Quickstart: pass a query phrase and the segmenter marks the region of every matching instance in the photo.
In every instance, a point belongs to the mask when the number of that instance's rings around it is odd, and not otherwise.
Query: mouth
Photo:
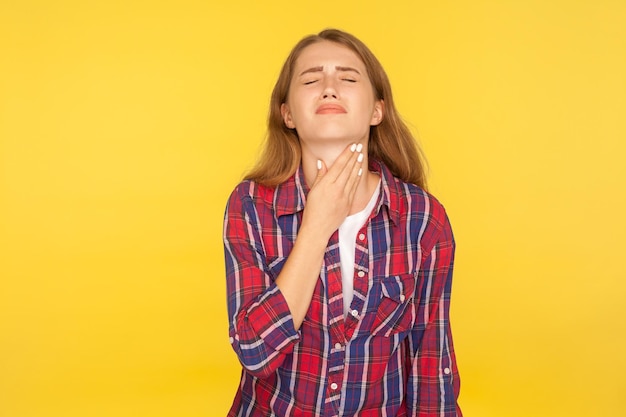
[[[326,104],[319,106],[316,111],[316,114],[338,114],[347,113],[346,109],[339,105],[335,104]]]

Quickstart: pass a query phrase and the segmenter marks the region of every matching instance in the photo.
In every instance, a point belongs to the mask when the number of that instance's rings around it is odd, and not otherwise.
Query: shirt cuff
[[[248,323],[255,333],[263,340],[266,347],[275,350],[281,350],[281,353],[289,353],[293,347],[285,351],[285,347],[289,344],[293,345],[300,337],[300,333],[296,331],[291,313],[288,306],[287,302],[282,293],[275,283],[272,283],[263,295],[248,311],[247,317]]]

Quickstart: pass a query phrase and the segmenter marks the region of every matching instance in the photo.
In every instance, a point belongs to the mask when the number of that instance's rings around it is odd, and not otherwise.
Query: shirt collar
[[[400,204],[403,193],[401,186],[402,182],[394,176],[387,166],[382,161],[374,160],[370,160],[369,169],[380,174],[381,180],[381,195],[379,198],[379,203],[375,209],[377,215],[381,207],[385,206],[387,209],[389,217],[395,225],[398,225],[400,220]]]
[[[299,166],[298,170],[286,181],[276,187],[274,198],[274,207],[277,217],[285,215],[292,215],[303,210],[309,190],[304,177],[302,166]],[[379,201],[374,210],[378,213],[381,207],[386,206],[390,219],[396,224],[398,224],[400,215],[399,210],[402,193],[400,180],[394,177],[390,170],[380,161],[374,160],[370,160],[369,167],[370,170],[379,174],[381,179],[381,192],[379,197]]]

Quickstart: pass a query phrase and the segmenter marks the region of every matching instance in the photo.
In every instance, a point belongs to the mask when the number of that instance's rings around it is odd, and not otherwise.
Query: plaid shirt
[[[226,210],[224,228],[230,342],[243,367],[240,385],[228,416],[462,416],[458,405],[459,379],[449,324],[450,295],[455,244],[447,216],[441,204],[417,186],[399,181],[383,164],[371,162],[370,168],[381,175],[380,196],[368,220],[357,235],[355,260],[354,295],[349,314],[344,318],[338,232],[330,238],[310,306],[300,329],[296,331],[285,299],[275,282],[296,239],[308,190],[301,169],[287,181],[274,189],[249,181],[240,182],[230,197]]]

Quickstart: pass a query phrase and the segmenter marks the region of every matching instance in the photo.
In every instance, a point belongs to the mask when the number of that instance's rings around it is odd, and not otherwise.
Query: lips
[[[341,106],[337,104],[324,104],[320,106],[316,109],[316,114],[338,114],[347,113],[347,111]]]

